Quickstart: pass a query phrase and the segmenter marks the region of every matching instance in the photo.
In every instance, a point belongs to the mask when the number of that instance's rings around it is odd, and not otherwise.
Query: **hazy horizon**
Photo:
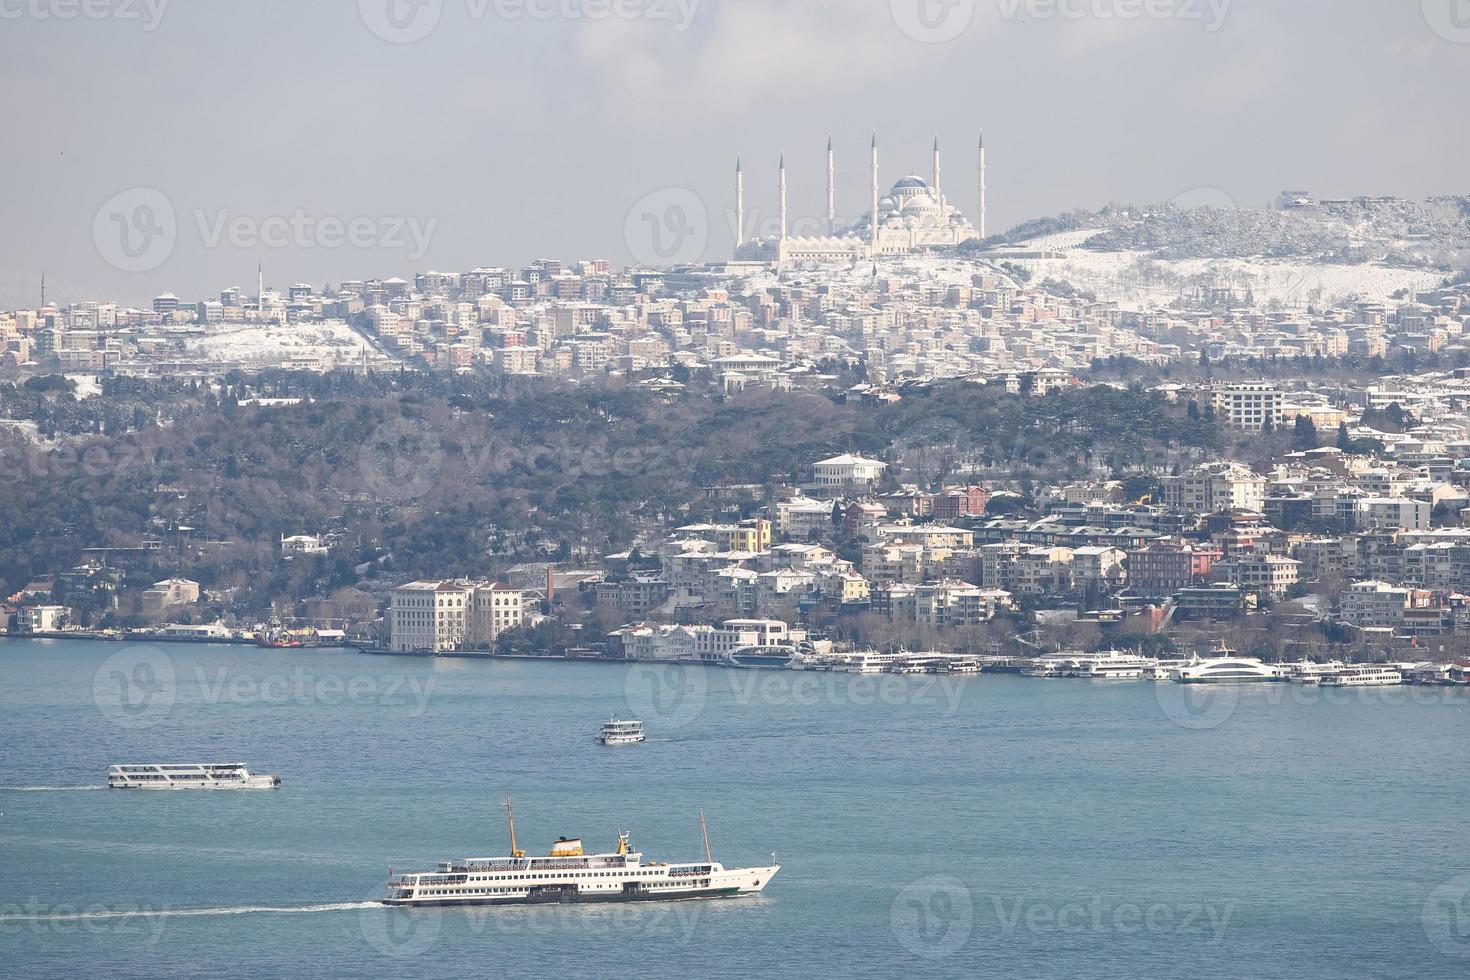
[[[0,0],[4,78],[13,140],[7,158],[12,187],[0,219],[11,232],[0,247],[0,308],[35,307],[44,269],[52,302],[113,299],[137,305],[166,290],[192,301],[234,284],[253,294],[257,261],[271,287],[494,265],[518,266],[535,257],[638,259],[641,213],[674,209],[693,233],[677,260],[726,258],[732,249],[733,165],[742,156],[751,228],[774,219],[777,157],[787,156],[793,225],[814,230],[825,209],[825,145],[830,132],[837,148],[839,217],[854,219],[868,209],[868,140],[880,134],[883,189],[908,172],[928,177],[933,136],[944,142],[944,190],[967,215],[975,210],[975,137],[987,135],[990,232],[1039,216],[1114,202],[1153,203],[1193,193],[1259,208],[1285,187],[1331,196],[1390,194],[1411,198],[1469,192],[1462,175],[1470,133],[1452,123],[1470,75],[1470,3],[1436,0],[1394,5],[1306,0],[1284,9],[1261,0],[890,0],[861,4],[797,0],[374,0],[309,6],[266,0],[249,5],[188,5],[157,0]],[[108,234],[155,234],[158,248],[117,251]]]

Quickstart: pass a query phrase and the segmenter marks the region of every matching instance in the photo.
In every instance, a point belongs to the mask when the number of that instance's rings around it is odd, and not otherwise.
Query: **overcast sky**
[[[257,260],[270,287],[523,263],[535,257],[724,258],[731,250],[734,158],[744,155],[750,224],[774,220],[777,155],[788,157],[792,222],[815,220],[825,208],[825,139],[832,132],[838,152],[838,213],[852,219],[867,210],[867,141],[879,132],[884,188],[909,171],[928,176],[933,135],[945,145],[944,188],[959,208],[975,209],[975,137],[983,126],[989,152],[990,228],[1109,201],[1145,203],[1182,195],[1260,207],[1285,187],[1328,195],[1469,193],[1470,0],[310,0],[0,0],[0,83],[7,192],[0,206],[0,307],[35,307],[43,267],[53,302],[111,298],[139,304],[168,289],[191,301],[236,284],[253,295]]]

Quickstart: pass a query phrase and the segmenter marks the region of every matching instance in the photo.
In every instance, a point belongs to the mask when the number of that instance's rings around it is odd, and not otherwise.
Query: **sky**
[[[0,174],[0,308],[35,308],[44,270],[50,302],[112,300],[139,305],[168,290],[191,302],[236,285],[253,296],[258,263],[269,288],[492,266],[518,267],[537,257],[652,262],[727,259],[733,246],[734,161],[744,159],[748,229],[770,230],[776,211],[777,159],[786,155],[792,228],[813,232],[825,210],[825,144],[830,133],[837,152],[839,216],[852,221],[868,210],[868,142],[878,133],[884,189],[909,172],[929,177],[932,140],[942,140],[944,192],[967,214],[977,206],[976,138],[986,134],[990,232],[1073,208],[1182,199],[1260,208],[1288,187],[1324,196],[1470,194],[1465,93],[1470,91],[1470,0],[309,0],[0,0]]]

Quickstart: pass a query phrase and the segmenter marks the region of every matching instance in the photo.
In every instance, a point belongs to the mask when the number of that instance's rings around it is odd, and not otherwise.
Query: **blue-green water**
[[[0,951],[6,976],[698,976],[1296,977],[1470,975],[1470,864],[1462,758],[1470,700],[1449,690],[1362,692],[1336,697],[1281,688],[1232,689],[1186,705],[1177,685],[1103,684],[985,676],[961,680],[746,673],[694,668],[372,658],[350,652],[0,641]],[[441,859],[507,852],[501,797],[514,793],[521,846],[536,852],[563,834],[609,850],[625,828],[650,860],[689,860],[701,853],[698,810],[706,810],[717,860],[764,864],[774,850],[784,867],[762,897],[684,904],[413,912],[376,908],[388,867],[425,869]],[[97,786],[111,761],[243,761],[286,780],[279,792],[154,794],[47,788]],[[592,738],[608,715],[633,712],[648,722],[650,743],[604,750]]]

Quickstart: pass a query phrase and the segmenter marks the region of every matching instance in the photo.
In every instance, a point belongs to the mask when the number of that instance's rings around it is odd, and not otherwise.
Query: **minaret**
[[[979,140],[978,154],[979,182],[978,214],[979,222],[977,230],[982,241],[987,237],[987,213],[986,154],[982,130]]]
[[[876,133],[874,133],[871,146],[871,204],[872,208],[870,218],[870,242],[872,257],[877,257],[879,215],[878,211],[879,199],[879,160]]]
[[[787,179],[783,153],[780,158],[779,171],[779,207],[780,241],[784,243],[787,237],[788,224],[787,195]]]
[[[258,262],[258,279],[257,308],[258,314],[263,315],[263,263]]]
[[[829,238],[835,235],[836,214],[835,207],[835,159],[832,138],[829,134],[827,149],[827,234]]]
[[[743,166],[741,160],[737,156],[736,181],[736,214],[737,226],[735,235],[737,248],[744,244],[744,232],[746,227],[743,178]]]
[[[936,203],[942,203],[940,150],[939,139],[936,134],[933,149],[933,190]]]

